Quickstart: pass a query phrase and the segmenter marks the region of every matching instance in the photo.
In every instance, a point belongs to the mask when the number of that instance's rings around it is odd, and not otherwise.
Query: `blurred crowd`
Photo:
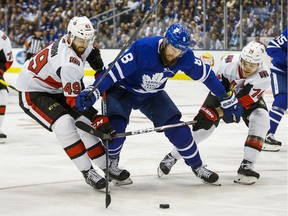
[[[74,1],[64,0],[9,0],[1,1],[0,20],[0,29],[5,30],[12,42],[12,47],[22,47],[26,39],[33,33],[35,29],[41,30],[43,39],[47,45],[58,39],[65,34],[68,22],[75,15],[82,16],[84,15],[91,19],[97,32],[96,42],[100,48],[121,48],[129,39],[154,4],[156,0],[100,0],[82,1],[78,0]],[[227,27],[224,29],[224,0],[206,0],[204,9],[202,1],[190,0],[177,0],[171,1],[163,0],[157,9],[157,13],[154,13],[144,26],[138,35],[138,37],[157,35],[163,35],[170,24],[178,22],[185,25],[191,30],[191,47],[195,49],[222,50],[224,47],[224,32],[227,29],[227,39],[228,48],[237,50],[241,49],[240,44],[240,31],[242,22],[242,33],[243,44],[245,44],[248,37],[275,37],[280,33],[282,25],[287,25],[285,20],[281,25],[280,17],[280,0],[242,0],[243,9],[242,20],[240,20],[240,1],[232,0],[226,0],[227,10]],[[287,0],[282,0],[284,15],[284,19],[286,20],[287,16]],[[107,19],[107,18],[119,13],[122,14],[114,19]],[[287,26],[282,26],[283,30]],[[100,16],[103,12],[107,13]],[[107,20],[102,22],[103,18]]]

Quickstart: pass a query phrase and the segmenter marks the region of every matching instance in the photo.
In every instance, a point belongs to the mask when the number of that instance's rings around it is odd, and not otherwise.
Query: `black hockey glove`
[[[86,60],[87,60],[89,64],[95,71],[99,70],[103,68],[104,64],[101,57],[100,52],[100,50],[96,47],[94,47],[88,56]]]
[[[97,130],[103,133],[108,134],[112,136],[116,134],[116,132],[112,126],[109,122],[108,117],[103,115],[95,115],[92,121],[92,122],[91,126]]]

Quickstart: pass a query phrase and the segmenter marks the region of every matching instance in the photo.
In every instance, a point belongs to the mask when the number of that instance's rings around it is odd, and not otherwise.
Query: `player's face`
[[[77,54],[78,55],[83,55],[85,51],[89,44],[90,40],[88,39],[82,39],[78,37],[75,37],[75,39],[73,41],[72,45],[71,45],[73,49]]]
[[[242,59],[241,60],[241,64],[242,74],[245,78],[246,77],[250,76],[255,73],[258,68],[259,64],[257,63],[251,63],[246,61]]]
[[[178,57],[182,54],[182,50],[178,49],[174,47],[170,44],[168,43],[167,45],[163,47],[160,53],[162,62],[167,66],[172,66],[176,64]]]

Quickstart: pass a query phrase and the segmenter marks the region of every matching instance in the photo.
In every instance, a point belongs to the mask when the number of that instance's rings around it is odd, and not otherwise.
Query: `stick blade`
[[[111,196],[108,192],[106,195],[105,202],[106,208],[108,208],[108,207],[111,203]]]

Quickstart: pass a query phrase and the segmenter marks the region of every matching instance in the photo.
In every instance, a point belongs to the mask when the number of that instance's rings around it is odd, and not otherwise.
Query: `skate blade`
[[[158,178],[160,178],[164,175],[165,175],[163,171],[162,173],[162,171],[159,166],[157,169],[157,174]]]
[[[245,176],[240,174],[239,173],[234,181],[234,183],[236,183],[246,185],[251,185],[255,183],[258,179],[256,177],[250,176]]]
[[[122,181],[120,181],[113,179],[111,180],[114,185],[117,186],[123,186],[132,184],[134,182],[129,178],[126,179]]]
[[[265,144],[264,142],[262,149],[262,151],[272,152],[276,152],[280,151],[280,147],[282,146],[278,145],[275,145]]]
[[[0,144],[5,144],[6,142],[6,138],[0,138]]]
[[[216,182],[212,183],[207,182],[203,180],[202,181],[203,183],[216,186],[221,186],[221,183],[217,180]]]

